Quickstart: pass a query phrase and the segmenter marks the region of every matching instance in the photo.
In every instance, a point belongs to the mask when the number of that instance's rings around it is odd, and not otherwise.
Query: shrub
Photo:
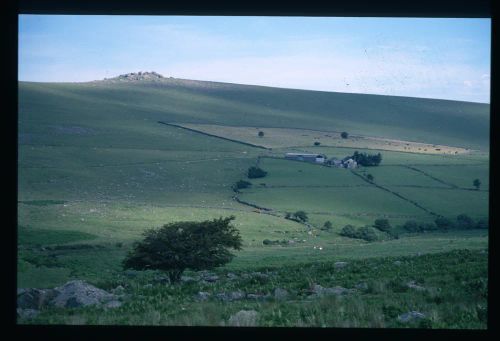
[[[477,222],[476,227],[478,229],[488,229],[489,227],[489,223],[488,219],[483,219],[485,218],[481,219]]]
[[[320,144],[320,142],[316,141],[315,143],[314,141],[314,146],[319,146]]]
[[[294,213],[294,217],[298,220],[302,222],[304,222],[308,221],[308,217],[306,212],[304,211],[297,211]]]
[[[259,137],[263,137],[264,136],[264,132],[263,131],[259,131],[258,135]]]
[[[370,226],[361,227],[357,229],[354,226],[350,225],[346,225],[340,232],[339,234],[346,237],[358,239],[362,239],[368,241],[374,241],[378,239],[376,234],[372,227],[368,227]]]
[[[382,159],[382,155],[380,153],[371,155],[372,154],[360,153],[357,151],[355,151],[351,158],[356,161],[359,165],[364,166],[378,166],[380,163]]]
[[[247,181],[241,180],[240,179],[237,183],[236,181],[235,188],[238,189],[242,189],[250,187],[253,184]]]
[[[265,177],[267,174],[267,172],[257,167],[253,166],[248,169],[248,178],[258,178]]]
[[[339,234],[342,236],[348,237],[351,238],[356,238],[356,229],[354,226],[350,225],[347,225],[343,227]]]
[[[451,220],[444,217],[438,217],[437,219],[436,217],[435,223],[438,228],[443,230],[447,230],[451,228],[452,226],[452,222]]]
[[[391,228],[391,226],[388,220],[386,219],[376,219],[373,226],[379,230],[383,232],[386,232],[390,230]]]
[[[332,228],[332,223],[330,221],[326,221],[321,229],[324,230],[331,230]]]
[[[341,136],[343,139],[347,139],[348,137],[348,133],[347,132],[343,132],[342,131]]]
[[[358,228],[357,233],[357,234],[361,240],[362,239],[368,241],[374,241],[378,239],[374,229],[368,226],[366,226]]]
[[[368,174],[366,177],[368,181],[373,182],[374,178],[372,174]]]
[[[409,232],[421,232],[420,227],[420,226],[417,222],[413,220],[409,220],[408,222],[407,220],[403,226],[403,228]]]
[[[434,231],[438,229],[437,225],[434,223],[421,223],[420,226],[422,231]]]
[[[473,186],[476,187],[476,191],[477,189],[478,191],[481,184],[481,181],[479,179],[475,179],[473,182]]]
[[[172,282],[178,282],[185,269],[200,270],[211,269],[226,264],[235,256],[227,249],[241,250],[242,242],[239,231],[229,224],[236,217],[231,217],[215,219],[211,221],[193,222],[192,221],[171,223],[157,229],[148,229],[142,234],[146,237],[141,241],[136,243],[123,262],[123,268],[137,270],[156,269],[166,272]]]
[[[403,226],[403,228],[409,232],[413,233],[417,233],[436,230],[438,229],[438,226],[434,223],[429,223],[417,222],[413,220],[408,220]]]
[[[456,224],[457,228],[464,229],[471,229],[475,227],[475,226],[474,222],[472,218],[465,214],[461,214],[456,217]]]

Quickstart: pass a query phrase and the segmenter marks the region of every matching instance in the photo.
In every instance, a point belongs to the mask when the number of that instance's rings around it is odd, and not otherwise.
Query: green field
[[[483,268],[487,265],[486,258],[475,253],[488,248],[488,230],[454,230],[415,234],[408,233],[399,226],[409,219],[432,223],[437,214],[453,219],[463,212],[475,219],[488,218],[489,176],[489,106],[484,104],[398,97],[318,92],[171,79],[158,83],[19,83],[18,234],[18,288],[52,288],[73,279],[83,279],[106,289],[124,280],[135,294],[147,296],[143,307],[137,298],[122,309],[122,318],[111,311],[98,320],[98,310],[72,311],[70,318],[64,310],[42,312],[40,323],[99,323],[138,324],[155,321],[159,324],[217,324],[244,303],[232,303],[224,307],[199,304],[184,295],[204,288],[181,288],[178,298],[171,286],[155,287],[148,293],[132,280],[124,279],[120,261],[145,229],[176,221],[198,221],[232,215],[243,239],[243,248],[232,261],[218,271],[252,272],[267,266],[283,273],[278,285],[293,289],[299,282],[285,271],[301,273],[315,264],[342,261],[363,262],[368,259],[384,263],[383,257],[406,257],[418,259],[417,253],[446,260],[452,250],[471,250]],[[382,164],[377,167],[362,167],[351,171],[283,159],[284,153],[302,151],[342,158],[356,151],[374,153],[371,149],[309,146],[263,149],[158,123],[157,121],[228,126],[331,130],[376,137],[445,145],[475,150],[470,153],[455,155],[438,155],[382,150]],[[368,317],[323,320],[319,311],[330,301],[319,302],[311,321],[297,317],[302,306],[297,301],[284,320],[265,317],[285,308],[279,305],[262,307],[263,325],[347,326],[349,319],[364,327],[396,326],[392,322],[374,317],[384,304],[408,308],[408,302],[423,302],[425,298],[407,293],[403,299],[379,290],[380,296],[356,296],[351,303],[366,306]],[[472,294],[462,301],[456,296],[443,298],[446,308],[425,308],[438,311],[432,319],[432,327],[485,328],[485,323],[475,315],[470,320],[451,317],[454,307],[463,305],[467,311],[484,302]],[[373,242],[343,237],[337,233],[347,224],[358,226],[371,225],[376,218],[387,218],[399,233],[399,239],[389,239],[379,232],[380,240]],[[300,210],[308,212],[310,226],[286,219],[284,214]],[[269,173],[265,178],[247,179],[247,169],[257,164]],[[172,298],[169,315],[155,304],[159,296]],[[251,181],[252,186],[235,194],[232,187],[239,179]],[[184,304],[199,318],[191,320],[173,308]],[[286,245],[263,245],[264,239],[294,241]],[[397,274],[388,270],[383,280],[384,286]],[[265,212],[235,200],[235,195],[241,201],[269,209]],[[460,266],[454,264],[443,277],[452,276]],[[327,219],[334,227],[329,231],[320,230]],[[469,282],[485,276],[471,271]],[[445,289],[452,291],[461,284],[458,279]],[[214,310],[214,322],[202,317]],[[477,191],[471,183],[477,178],[482,182]],[[373,184],[365,180],[367,173],[374,176]],[[353,285],[346,277],[338,285]],[[440,276],[429,273],[430,278],[437,283]],[[359,280],[372,278],[374,274],[370,272]],[[272,290],[264,285],[261,291]]]

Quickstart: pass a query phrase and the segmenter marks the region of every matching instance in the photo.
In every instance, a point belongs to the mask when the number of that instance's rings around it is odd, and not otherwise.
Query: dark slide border
[[[200,0],[196,1],[112,0],[22,0],[16,2],[8,0],[3,7],[2,32],[7,36],[2,55],[4,59],[3,106],[3,125],[2,144],[5,148],[4,156],[11,162],[4,162],[2,168],[6,174],[3,178],[9,198],[4,205],[4,212],[8,212],[8,222],[3,224],[3,232],[8,234],[8,248],[2,248],[9,260],[6,264],[10,265],[10,274],[5,274],[5,280],[10,285],[6,295],[8,304],[1,305],[7,310],[3,322],[13,329],[16,338],[35,336],[58,336],[70,340],[102,335],[110,339],[128,337],[136,339],[158,336],[163,339],[182,338],[187,340],[192,338],[199,339],[243,338],[254,339],[261,336],[273,338],[279,337],[307,339],[316,338],[329,339],[347,337],[364,337],[373,340],[379,339],[418,340],[428,336],[445,339],[460,336],[468,338],[479,337],[491,337],[497,328],[495,319],[498,309],[496,303],[498,282],[493,269],[497,268],[497,233],[495,228],[499,220],[494,195],[497,191],[497,183],[492,175],[499,173],[495,162],[499,158],[496,154],[498,139],[497,119],[491,114],[490,194],[489,307],[488,331],[396,329],[266,328],[194,327],[129,327],[107,326],[15,326],[16,288],[16,271],[17,241],[16,236],[17,210],[17,35],[19,14],[83,14],[106,15],[236,15],[259,16],[327,16],[378,17],[439,17],[492,18],[492,61],[491,112],[496,112],[498,92],[498,65],[494,60],[500,60],[495,40],[498,36],[498,2],[487,0],[346,0],[303,1],[296,3],[292,1],[274,1]]]

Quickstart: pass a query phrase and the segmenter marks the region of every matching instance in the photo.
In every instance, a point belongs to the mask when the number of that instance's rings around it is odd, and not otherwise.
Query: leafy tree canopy
[[[144,239],[136,243],[123,262],[123,267],[138,270],[156,269],[166,272],[173,283],[179,281],[181,275],[186,269],[199,270],[211,269],[228,263],[234,256],[228,249],[241,250],[242,241],[238,230],[229,223],[236,218],[231,216],[229,217],[199,222],[190,221],[184,222],[177,222],[164,225],[160,228],[147,230],[143,233]]]

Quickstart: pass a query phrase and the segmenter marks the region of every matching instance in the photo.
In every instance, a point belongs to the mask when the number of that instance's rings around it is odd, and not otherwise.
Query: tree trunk
[[[168,275],[171,283],[178,283],[180,280],[182,274],[184,270],[183,269],[181,270],[172,270],[168,272]]]

